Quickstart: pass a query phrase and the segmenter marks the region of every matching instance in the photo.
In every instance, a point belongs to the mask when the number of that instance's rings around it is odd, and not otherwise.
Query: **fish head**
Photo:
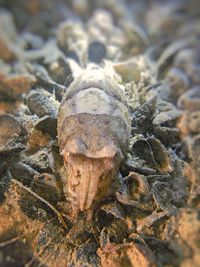
[[[75,217],[80,211],[88,210],[95,207],[96,203],[100,202],[106,195],[111,185],[113,180],[118,173],[120,164],[123,159],[123,156],[119,147],[112,141],[108,143],[98,151],[92,151],[89,149],[81,138],[73,138],[68,141],[63,150],[61,154],[62,154],[67,174],[67,189],[72,207],[73,212]]]

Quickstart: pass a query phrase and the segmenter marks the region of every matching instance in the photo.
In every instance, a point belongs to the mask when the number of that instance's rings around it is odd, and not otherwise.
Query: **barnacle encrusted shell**
[[[117,75],[114,71],[109,74],[109,69],[90,64],[82,73],[82,74],[73,81],[67,91],[62,101],[58,116],[58,140],[61,154],[64,158],[64,162],[67,173],[67,177],[63,177],[64,191],[70,200],[74,217],[81,211],[86,210],[92,211],[97,203],[105,197],[108,192],[113,180],[117,174],[121,163],[126,154],[130,132],[130,119],[129,110],[123,94],[123,89],[115,79]]]

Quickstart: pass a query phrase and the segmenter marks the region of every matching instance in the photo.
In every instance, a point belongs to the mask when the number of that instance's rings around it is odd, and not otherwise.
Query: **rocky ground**
[[[196,267],[200,266],[200,137],[200,8],[198,0],[167,1],[121,0],[102,1],[94,0],[55,1],[23,0],[0,0],[0,267],[29,267],[98,266],[109,267],[165,266]],[[121,77],[130,107],[132,119],[132,136],[130,140],[128,156],[120,170],[123,187],[113,195],[107,198],[96,208],[90,221],[86,221],[84,213],[74,222],[70,216],[71,208],[63,193],[60,177],[63,171],[63,161],[59,153],[56,130],[58,109],[64,93],[76,75],[74,65],[78,65],[83,68],[91,61],[101,65],[104,60],[112,63],[115,70]],[[125,187],[129,194],[123,193]]]

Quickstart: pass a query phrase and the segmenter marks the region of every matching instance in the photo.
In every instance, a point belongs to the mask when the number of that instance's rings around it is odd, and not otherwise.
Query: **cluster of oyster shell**
[[[5,266],[104,266],[199,266],[199,210],[200,188],[199,174],[200,128],[200,81],[199,32],[200,26],[198,1],[136,1],[113,0],[109,1],[68,1],[26,1],[2,1],[0,12],[0,209],[0,265]],[[79,75],[80,71],[88,66],[90,62],[100,65],[106,62],[109,74],[113,69],[116,74],[116,82],[122,86],[130,109],[131,123],[131,137],[127,149],[127,156],[119,171],[119,180],[111,185],[112,193],[103,196],[93,212],[92,218],[86,222],[85,212],[80,213],[75,222],[72,218],[72,198],[66,200],[62,177],[67,177],[57,140],[57,120],[59,107],[64,95]],[[59,137],[60,143],[63,137]]]

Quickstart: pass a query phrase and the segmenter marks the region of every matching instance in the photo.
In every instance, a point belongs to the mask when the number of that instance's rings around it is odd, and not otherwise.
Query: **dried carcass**
[[[120,77],[110,65],[102,66],[90,63],[85,70],[82,70],[81,74],[76,77],[67,90],[60,106],[58,117],[58,140],[61,154],[64,159],[64,165],[68,175],[63,178],[64,192],[68,196],[71,203],[74,217],[81,211],[89,210],[90,216],[94,208],[99,201],[106,196],[112,187],[112,184],[118,173],[120,165],[127,152],[128,142],[130,135],[130,127],[131,119],[122,84],[120,86]]]

